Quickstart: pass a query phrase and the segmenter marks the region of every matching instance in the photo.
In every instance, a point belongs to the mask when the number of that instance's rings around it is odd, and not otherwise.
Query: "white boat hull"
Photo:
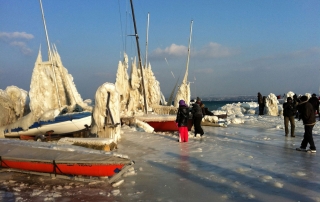
[[[86,115],[80,118],[72,119],[67,120],[59,122],[51,121],[53,122],[42,122],[39,124],[35,124],[27,130],[20,130],[14,129],[10,131],[5,131],[5,134],[4,132],[5,137],[18,137],[21,135],[28,135],[33,136],[42,135],[44,134],[48,131],[52,130],[55,131],[51,134],[66,134],[82,130],[86,128],[86,125],[90,127],[92,120],[91,113],[86,113]]]

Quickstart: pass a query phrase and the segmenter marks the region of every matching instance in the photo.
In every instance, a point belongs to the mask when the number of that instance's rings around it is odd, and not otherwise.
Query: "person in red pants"
[[[188,142],[188,128],[189,112],[189,108],[183,99],[179,101],[179,106],[176,119],[176,122],[178,126],[179,132],[179,142]]]

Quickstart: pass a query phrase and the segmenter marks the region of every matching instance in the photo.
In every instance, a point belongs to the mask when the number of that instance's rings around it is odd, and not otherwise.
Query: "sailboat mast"
[[[39,0],[40,1],[40,5],[41,9],[43,22],[45,31],[47,44],[48,48],[48,61],[52,61],[50,60],[52,59],[50,46],[49,39],[47,31],[47,29],[45,20],[44,13],[43,9],[42,2],[43,1]]]
[[[147,114],[148,112],[147,107],[146,96],[144,80],[143,73],[141,58],[140,51],[139,43],[139,39],[137,31],[136,23],[135,18],[133,5],[132,0],[130,0],[132,13],[133,20],[135,32],[136,41],[138,54],[139,61],[139,65],[141,73],[142,79],[142,86],[144,99],[145,113]]]
[[[146,41],[146,49],[145,64],[145,68],[149,67],[148,66],[147,61],[148,47],[148,39],[149,25],[149,14],[148,12],[147,22],[147,26]]]
[[[187,60],[186,71],[183,81],[186,85],[187,82],[188,72],[189,63],[190,55],[190,47],[191,43],[192,33],[193,20],[191,20],[190,31],[189,43],[188,48],[188,55]]]
[[[42,3],[42,2],[43,1],[39,0],[40,1],[40,5],[41,9],[43,22],[46,36],[47,43],[48,49],[48,61],[51,61],[52,63],[51,64],[54,77],[54,81],[56,89],[57,99],[59,107],[61,107],[60,97],[59,96],[59,92],[56,80],[55,68],[54,67],[51,49],[50,46],[49,39],[47,31],[45,19],[44,14]]]

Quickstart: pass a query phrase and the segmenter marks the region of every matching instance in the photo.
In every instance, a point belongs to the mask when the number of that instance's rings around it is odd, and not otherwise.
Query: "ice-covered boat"
[[[30,99],[29,107],[30,113],[16,119],[8,122],[10,124],[3,125],[0,132],[0,136],[4,135],[6,137],[18,137],[21,135],[30,135],[34,136],[39,135],[43,135],[49,131],[53,131],[53,134],[66,134],[76,132],[84,129],[91,125],[92,113],[92,107],[87,105],[82,99],[73,81],[73,77],[63,65],[59,54],[58,53],[56,46],[50,46],[49,39],[46,27],[41,0],[40,3],[48,47],[48,61],[42,61],[41,49],[36,60],[31,79],[30,90],[28,94]]]
[[[28,129],[24,129],[20,127],[15,128],[11,129],[6,129],[4,132],[4,136],[7,137],[19,137],[22,135],[34,136],[46,134],[48,131],[52,131],[52,134],[67,134],[72,133],[86,129],[87,127],[91,125],[92,119],[92,113],[90,112],[72,112],[74,113],[69,113],[56,116],[53,120],[46,121],[42,121],[34,122]]]
[[[137,119],[144,122],[148,124],[155,129],[153,130],[157,132],[174,131],[178,131],[178,127],[175,121],[176,121],[176,115],[152,115],[148,114],[150,115],[138,116],[136,116],[136,120]],[[193,125],[192,119],[189,119],[188,124],[188,130],[190,131]]]
[[[154,131],[178,131],[178,127],[175,121],[176,121],[176,115],[159,115],[153,116],[147,115],[145,116],[137,117],[138,119],[147,123],[154,128]],[[185,75],[176,95],[174,103],[174,107],[178,108],[178,104],[181,99],[185,100],[187,104],[188,102],[189,104],[190,96],[190,85],[188,81],[187,80],[188,74],[188,70],[190,54],[190,46],[191,42],[192,30],[193,21],[191,21],[190,30],[190,34],[188,52],[187,62]],[[193,123],[192,119],[190,119],[188,123],[188,130],[190,131],[192,127]],[[170,100],[171,103],[171,97],[169,100]]]
[[[110,153],[90,149],[82,148],[76,146],[51,144],[47,143],[23,141],[7,139],[0,139],[0,168],[11,169],[44,173],[50,173],[62,175],[85,176],[89,176],[110,177],[115,175],[120,172],[127,166],[131,166],[133,162],[125,156],[117,155]]]

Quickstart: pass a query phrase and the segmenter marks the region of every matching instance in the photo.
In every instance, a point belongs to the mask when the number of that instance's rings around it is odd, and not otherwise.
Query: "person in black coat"
[[[317,94],[312,94],[312,96],[309,100],[309,101],[312,105],[314,109],[315,112],[318,112],[319,115],[319,101],[316,95]]]
[[[176,122],[178,126],[179,132],[179,142],[188,142],[188,128],[189,112],[189,108],[183,99],[179,101],[179,106],[176,118]]]
[[[314,126],[316,122],[314,109],[311,103],[309,102],[308,101],[308,97],[306,96],[302,96],[300,99],[300,103],[298,106],[299,116],[299,120],[301,119],[303,120],[304,128],[305,131],[303,140],[302,140],[300,148],[295,148],[299,151],[307,151],[306,148],[309,142],[310,146],[310,149],[307,150],[313,153],[317,152],[316,151],[316,148],[314,142],[312,132]]]
[[[295,137],[294,133],[295,129],[295,120],[296,110],[296,106],[295,106],[291,97],[288,97],[286,103],[283,103],[283,112],[284,120],[285,132],[285,136],[288,136],[289,131],[288,126],[290,121],[291,129],[291,137]]]
[[[205,105],[202,103],[200,107],[201,107],[204,117],[206,115],[213,116],[214,114],[210,111],[209,110],[206,106],[205,108]]]
[[[259,111],[259,115],[263,115],[264,113],[264,109],[265,105],[263,99],[263,98],[260,92],[258,92],[258,97],[257,95],[258,99]]]
[[[200,134],[201,138],[203,136],[204,132],[201,126],[201,122],[204,115],[203,114],[201,107],[200,108],[201,101],[196,101],[198,102],[194,103],[191,111],[193,116],[193,122],[195,133],[194,131],[195,135],[195,138],[197,134]]]

